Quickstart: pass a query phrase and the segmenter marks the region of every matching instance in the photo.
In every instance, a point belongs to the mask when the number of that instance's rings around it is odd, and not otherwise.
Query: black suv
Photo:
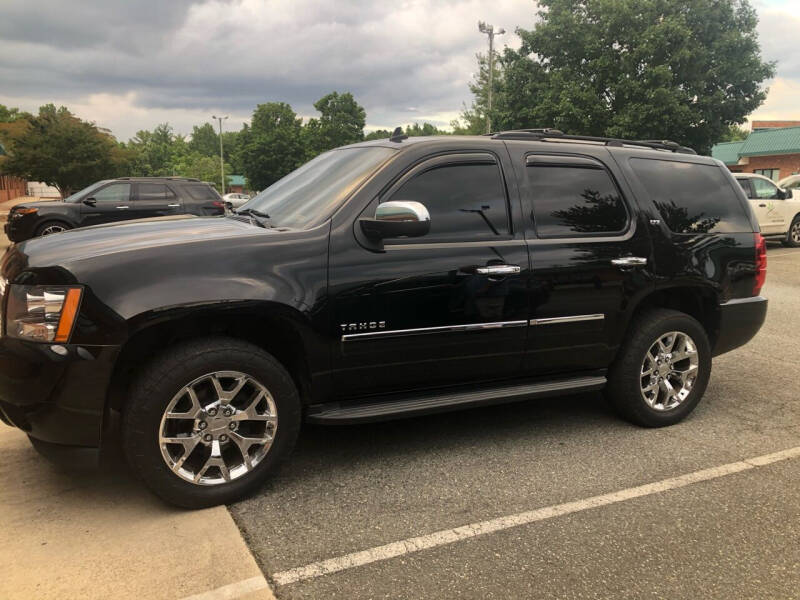
[[[477,137],[394,138],[357,144],[324,153],[259,194],[239,212],[215,218],[161,219],[68,232],[11,246],[1,263],[3,335],[0,339],[0,416],[28,433],[35,446],[63,457],[92,452],[118,437],[134,470],[158,495],[181,506],[200,507],[234,500],[253,488],[292,450],[302,420],[325,424],[356,423],[569,393],[602,390],[622,417],[649,428],[673,424],[687,416],[701,399],[709,379],[712,357],[743,345],[755,335],[765,319],[767,301],[759,295],[765,276],[766,248],[742,190],[722,163],[673,144],[568,136],[553,130],[524,130]]]
[[[202,216],[224,214],[223,200],[212,186],[197,179],[174,177],[149,178],[123,178],[99,181],[60,201],[45,201],[19,204],[11,209],[5,231],[10,240],[16,242],[80,227],[144,218],[186,214]]]

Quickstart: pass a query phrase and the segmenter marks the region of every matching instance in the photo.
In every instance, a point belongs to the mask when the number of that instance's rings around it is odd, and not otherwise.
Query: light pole
[[[224,164],[223,148],[222,131],[222,121],[228,118],[227,116],[218,117],[212,114],[212,118],[218,120],[219,124],[219,132],[220,154],[221,185],[222,195],[225,196],[225,187]]]
[[[491,133],[491,118],[493,82],[493,41],[495,35],[501,35],[505,33],[505,29],[499,28],[496,32],[493,25],[488,25],[482,21],[478,21],[478,28],[481,33],[487,34],[489,42],[489,64],[488,87],[487,112],[486,117],[486,133]]]

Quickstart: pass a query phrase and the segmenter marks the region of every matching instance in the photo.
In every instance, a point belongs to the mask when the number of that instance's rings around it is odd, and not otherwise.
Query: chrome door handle
[[[181,205],[179,204],[168,204],[167,206],[171,208],[175,207],[179,207]]]
[[[521,268],[516,265],[491,265],[483,267],[479,267],[474,271],[478,274],[491,275],[504,275],[517,274],[521,272]]]
[[[628,267],[645,266],[647,263],[647,258],[630,256],[631,257],[624,257],[611,260],[611,263],[616,266],[623,267]]]
[[[122,209],[120,210],[129,209],[129,206],[125,205],[121,205],[123,206],[116,206],[117,209]]]

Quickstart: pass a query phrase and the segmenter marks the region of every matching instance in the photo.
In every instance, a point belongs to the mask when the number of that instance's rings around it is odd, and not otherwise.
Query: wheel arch
[[[659,288],[642,297],[639,301],[628,313],[628,318],[623,328],[620,343],[630,335],[629,330],[637,315],[651,308],[666,308],[676,310],[692,316],[702,325],[708,336],[710,344],[713,350],[719,335],[720,310],[717,291],[708,286],[690,285],[678,285]]]
[[[185,307],[140,316],[129,321],[129,331],[133,331],[122,345],[112,373],[107,395],[107,408],[119,411],[124,408],[127,390],[139,367],[165,349],[179,342],[214,336],[223,336],[239,339],[256,345],[272,355],[290,372],[304,404],[310,399],[312,373],[328,369],[325,365],[319,363],[327,353],[320,350],[319,341],[306,317],[295,309],[277,302],[227,304],[223,306]]]

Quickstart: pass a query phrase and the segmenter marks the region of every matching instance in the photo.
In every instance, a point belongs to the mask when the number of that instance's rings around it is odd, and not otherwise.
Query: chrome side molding
[[[540,325],[545,325],[588,321],[603,320],[606,316],[603,314],[590,314],[588,315],[580,315],[557,317],[535,319],[531,319],[529,322],[531,326]]]
[[[395,337],[400,337],[441,333],[488,330],[505,328],[522,327],[526,326],[528,322],[524,320],[513,321],[493,322],[421,328],[379,331],[342,335],[342,342]]]

